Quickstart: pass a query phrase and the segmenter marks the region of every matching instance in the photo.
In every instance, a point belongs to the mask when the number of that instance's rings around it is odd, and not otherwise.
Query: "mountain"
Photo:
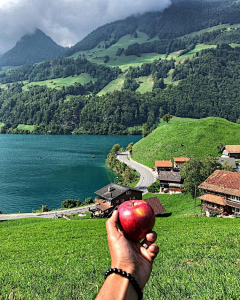
[[[36,29],[34,33],[25,35],[16,43],[15,47],[10,50],[4,54],[0,58],[0,66],[15,66],[28,65],[52,59],[58,56],[62,52],[64,48],[56,44],[50,37],[46,35],[40,30]]]
[[[190,33],[221,24],[234,23],[240,23],[240,5],[239,1],[231,0],[207,0],[203,1],[195,0],[173,0],[172,5],[162,12],[149,12],[142,15],[131,16],[123,20],[119,20],[100,27],[93,31],[82,40],[69,49],[64,52],[64,56],[69,56],[76,52],[88,50],[92,49],[102,43],[103,43],[105,48],[107,48],[115,43],[122,37],[128,34],[136,36],[138,31],[142,32],[147,34],[149,38],[166,39],[173,39]]]

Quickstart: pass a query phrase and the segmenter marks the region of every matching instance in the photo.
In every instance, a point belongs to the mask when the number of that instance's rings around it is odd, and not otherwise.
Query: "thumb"
[[[119,211],[115,210],[112,215],[111,218],[110,217],[106,223],[106,228],[108,235],[115,235],[118,230],[118,212]]]

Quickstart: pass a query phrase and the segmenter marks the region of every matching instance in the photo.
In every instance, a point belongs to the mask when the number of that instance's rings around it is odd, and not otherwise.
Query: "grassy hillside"
[[[106,219],[65,220],[35,219],[28,219],[0,222],[0,259],[0,299],[22,299],[26,300],[39,299],[43,300],[58,299],[71,299],[92,300],[103,283],[104,272],[110,267],[110,259],[106,237],[105,224]],[[207,218],[203,217],[184,217],[183,213],[193,213],[193,201],[181,195],[164,195],[159,197],[169,213],[173,212],[172,216],[164,218],[157,218],[155,228],[158,235],[158,243],[160,247],[160,253],[153,266],[153,271],[144,291],[144,297],[149,300],[168,299],[239,299],[240,295],[239,282],[240,244],[239,234],[240,230],[240,219]]]
[[[150,167],[154,167],[154,160],[169,160],[175,157],[183,156],[190,157],[194,156],[201,157],[210,154],[220,156],[218,152],[217,147],[220,143],[225,144],[240,144],[240,125],[228,121],[224,119],[212,117],[201,119],[189,119],[175,118],[175,117],[170,120],[169,124],[162,122],[159,127],[146,137],[142,139],[133,146],[133,159]]]

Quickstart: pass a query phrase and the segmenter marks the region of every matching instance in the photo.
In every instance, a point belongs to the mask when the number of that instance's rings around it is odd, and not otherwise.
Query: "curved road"
[[[138,184],[135,187],[143,191],[143,193],[146,193],[147,191],[147,187],[149,186],[156,181],[157,176],[155,171],[154,171],[150,168],[135,161],[131,159],[131,158],[128,151],[120,153],[119,153],[116,158],[120,161],[123,162],[131,168],[136,170],[139,173],[140,177]]]
[[[89,209],[89,208],[95,206],[95,204],[91,204],[91,205],[75,208],[64,210],[51,211],[47,212],[37,213],[28,213],[8,214],[0,214],[0,221],[4,221],[14,219],[19,219],[23,218],[36,217],[49,218],[53,219],[61,217],[64,215],[66,216],[69,215],[76,213],[84,213],[90,210]]]

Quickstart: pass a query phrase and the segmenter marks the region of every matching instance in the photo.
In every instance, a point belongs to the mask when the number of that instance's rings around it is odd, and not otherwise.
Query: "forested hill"
[[[122,90],[100,96],[89,94],[88,85],[83,88],[78,85],[54,89],[45,87],[33,86],[23,90],[23,84],[14,84],[1,91],[0,98],[0,122],[6,124],[1,127],[2,132],[23,132],[17,128],[19,124],[34,125],[34,133],[50,133],[55,134],[59,133],[118,134],[131,134],[142,133],[138,126],[144,125],[146,131],[154,129],[162,116],[167,113],[181,117],[203,118],[210,116],[222,117],[234,122],[239,121],[240,115],[240,96],[239,92],[240,80],[240,48],[232,48],[228,45],[222,45],[214,49],[205,50],[199,53],[192,60],[187,60],[182,64],[174,65],[173,61],[158,60],[151,64],[143,64],[141,68],[131,68],[129,83],[134,83],[134,76],[141,74],[151,74],[155,79],[155,84],[152,91],[141,94],[131,89],[131,85]],[[165,86],[164,82],[160,79],[168,73],[170,67],[173,71],[173,80],[180,80],[179,84]]]
[[[72,47],[64,52],[64,56],[69,56],[76,52],[92,49],[102,42],[105,49],[114,44],[122,37],[128,34],[135,36],[137,36],[137,31],[143,32],[147,34],[149,38],[155,37],[161,40],[169,40],[206,28],[221,24],[233,24],[240,23],[240,2],[233,0],[206,0],[202,1],[186,0],[175,0],[164,12],[150,12],[143,15],[133,16],[126,18],[125,20],[121,20],[107,24],[98,28],[92,32],[82,40]]]
[[[58,56],[62,52],[64,48],[56,44],[50,37],[45,35],[41,30],[37,29],[33,34],[28,34],[22,37],[21,40],[16,43],[15,47],[10,50],[4,54],[0,58],[0,66],[15,66],[28,65],[40,62],[47,60],[50,60]]]

